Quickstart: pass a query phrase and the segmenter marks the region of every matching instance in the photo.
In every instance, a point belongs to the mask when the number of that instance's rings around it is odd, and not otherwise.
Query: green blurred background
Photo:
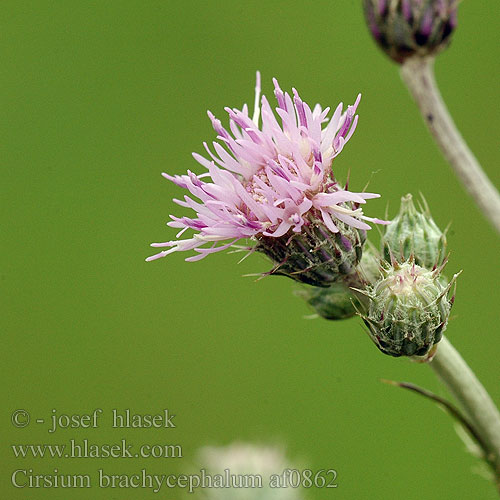
[[[241,275],[267,270],[270,265],[257,255],[238,265],[239,255],[220,253],[197,263],[184,263],[182,253],[147,265],[148,242],[172,239],[176,230],[164,227],[170,213],[184,213],[170,200],[184,193],[160,176],[161,172],[203,171],[190,155],[215,137],[205,112],[210,109],[225,122],[224,106],[252,105],[255,70],[262,71],[264,92],[271,97],[273,75],[285,90],[295,86],[307,102],[335,106],[340,100],[350,104],[361,91],[360,126],[335,165],[339,173],[351,169],[351,188],[358,191],[371,179],[370,190],[382,193],[382,199],[370,202],[369,215],[383,216],[387,202],[392,217],[403,193],[423,191],[441,228],[451,220],[449,273],[463,269],[448,335],[500,404],[498,319],[499,241],[440,155],[399,77],[397,67],[378,51],[365,29],[360,2],[224,1],[3,1],[1,7],[1,72],[2,254],[1,258],[2,400],[1,497],[7,499],[127,499],[155,497],[151,490],[112,490],[14,489],[9,482],[13,469],[32,468],[35,473],[91,473],[102,467],[109,473],[132,473],[146,467],[150,473],[186,473],[198,447],[207,444],[223,445],[236,440],[285,443],[290,456],[314,469],[338,469],[338,489],[309,491],[311,498],[374,499],[497,498],[493,487],[470,471],[477,465],[457,437],[449,417],[429,402],[379,382],[381,378],[411,381],[445,395],[429,368],[381,355],[370,341],[356,318],[341,323],[304,319],[311,311],[291,293],[297,286],[285,278],[271,277],[257,282]],[[498,142],[500,119],[497,101],[499,83],[498,0],[462,3],[458,30],[448,51],[439,56],[436,71],[442,92],[457,123],[492,180],[499,185]],[[13,459],[10,443],[64,443],[72,437],[106,444],[124,438],[135,443],[182,443],[184,459],[98,460]],[[13,410],[24,407],[35,418],[48,418],[53,408],[62,413],[88,413],[99,407],[107,413],[99,429],[62,430],[52,435],[40,424],[17,430],[9,423]],[[112,407],[153,414],[167,407],[176,415],[176,430],[110,430],[108,413]],[[161,490],[157,497],[180,499],[181,490]]]

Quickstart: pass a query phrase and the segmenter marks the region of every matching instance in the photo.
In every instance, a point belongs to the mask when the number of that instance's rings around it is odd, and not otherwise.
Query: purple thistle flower
[[[340,153],[355,131],[358,120],[356,112],[361,96],[342,114],[343,104],[339,104],[331,118],[327,118],[329,107],[324,110],[317,104],[312,111],[293,88],[293,97],[283,92],[274,78],[275,94],[278,104],[275,115],[265,95],[260,101],[260,73],[257,74],[254,114],[250,118],[246,104],[242,110],[226,108],[229,118],[229,132],[209,111],[208,114],[220,142],[212,142],[213,150],[205,143],[205,148],[210,159],[193,152],[194,158],[208,171],[200,176],[188,171],[187,175],[162,175],[191,193],[199,202],[186,195],[183,200],[174,200],[178,205],[195,210],[195,218],[172,216],[168,226],[180,229],[177,239],[188,229],[196,231],[192,237],[154,244],[150,246],[168,248],[145,260],[151,261],[177,251],[194,250],[198,255],[187,257],[187,261],[200,260],[209,254],[223,250],[243,239],[251,239],[258,242],[258,251],[263,241],[278,240],[287,247],[294,236],[320,229],[324,240],[336,235],[344,240],[343,246],[350,251],[357,241],[350,241],[340,234],[348,228],[361,232],[371,228],[364,220],[382,224],[386,221],[365,216],[360,206],[369,199],[381,196],[373,193],[354,193],[341,188],[332,171],[332,161]],[[323,258],[331,261],[332,255]]]

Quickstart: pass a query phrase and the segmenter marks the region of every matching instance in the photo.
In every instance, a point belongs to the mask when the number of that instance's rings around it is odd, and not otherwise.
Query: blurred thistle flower
[[[373,36],[378,44],[395,62],[402,63],[406,59],[414,55],[425,56],[437,53],[449,44],[451,34],[456,26],[458,0],[363,0],[366,21]]]
[[[195,218],[171,216],[170,227],[180,228],[177,238],[190,228],[196,233],[190,238],[151,245],[170,248],[146,259],[150,261],[177,251],[195,250],[199,255],[188,257],[186,261],[195,261],[232,246],[242,239],[250,239],[257,243],[252,249],[265,253],[276,265],[270,273],[287,275],[298,281],[318,286],[327,286],[343,275],[351,273],[361,258],[365,232],[370,226],[363,221],[386,223],[381,220],[365,216],[360,206],[379,194],[350,192],[340,186],[332,171],[332,163],[354,133],[359,118],[355,114],[360,98],[342,114],[343,104],[339,104],[332,117],[328,120],[329,107],[324,110],[317,104],[312,111],[293,88],[293,97],[283,92],[275,79],[276,112],[281,122],[280,126],[265,95],[260,102],[260,73],[257,77],[254,114],[251,119],[246,105],[240,110],[227,108],[230,132],[209,112],[209,117],[221,143],[213,142],[214,154],[205,142],[205,147],[211,161],[194,152],[193,157],[209,171],[199,176],[189,171],[186,175],[162,175],[194,195],[200,203],[187,196],[174,202],[197,213]]]
[[[407,262],[399,263],[393,259],[391,264],[381,268],[382,276],[378,282],[363,292],[370,300],[368,311],[360,315],[369,329],[370,337],[382,352],[396,357],[403,356],[426,356],[432,347],[440,341],[447,325],[451,308],[454,301],[454,294],[449,298],[449,292],[459,274],[455,275],[449,284],[444,283],[444,278],[440,274],[446,262],[440,267],[432,271],[418,266],[411,257]]]
[[[383,255],[387,262],[391,262],[391,254],[402,261],[407,260],[413,255],[416,264],[430,270],[437,268],[442,264],[446,256],[446,235],[438,227],[431,216],[430,211],[424,198],[422,196],[422,203],[419,210],[415,207],[411,193],[401,198],[400,212],[386,228],[385,233],[382,238]]]
[[[197,462],[211,475],[218,474],[225,477],[225,471],[237,478],[245,476],[259,476],[262,480],[261,487],[246,488],[242,487],[208,488],[201,489],[202,497],[210,500],[304,500],[303,489],[291,487],[270,487],[270,479],[276,475],[282,475],[284,471],[298,469],[297,465],[290,462],[282,448],[274,446],[235,442],[224,447],[207,446],[199,449]],[[246,482],[250,483],[250,479]]]

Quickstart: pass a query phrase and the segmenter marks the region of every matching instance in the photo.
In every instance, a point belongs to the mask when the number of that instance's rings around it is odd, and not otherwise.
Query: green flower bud
[[[269,237],[260,237],[255,249],[269,257],[276,265],[268,274],[281,275],[287,276],[297,281],[318,287],[329,287],[331,284],[341,282],[345,276],[353,273],[361,258],[363,245],[366,239],[365,231],[354,228],[340,221],[335,221],[340,232],[334,233],[327,229],[321,221],[317,220],[307,226],[304,225],[301,233],[291,233],[279,238]]]
[[[309,305],[313,307],[317,314],[325,319],[332,320],[346,319],[355,315],[367,302],[367,298],[362,292],[360,293],[357,288],[373,284],[380,278],[380,256],[372,244],[368,240],[363,250],[362,258],[355,271],[348,276],[344,276],[344,282],[335,283],[327,288],[315,287],[306,287],[295,292],[296,295],[304,299]]]
[[[454,276],[450,284],[444,286],[439,276],[441,268],[431,271],[421,267],[410,260],[400,264],[394,261],[392,265],[382,270],[383,276],[373,287],[369,287],[365,293],[370,299],[367,314],[361,316],[368,327],[370,337],[382,352],[396,357],[403,356],[423,356],[429,353],[430,349],[441,340],[442,334],[446,328],[454,297],[448,298],[449,292],[458,275]]]
[[[366,21],[373,36],[378,44],[395,62],[402,63],[407,58],[415,55],[422,56],[428,56],[439,52],[449,44],[451,34],[456,26],[457,8],[458,0],[363,0]]]
[[[363,250],[362,257],[357,269],[357,273],[360,281],[364,284],[373,284],[379,280],[381,275],[380,272],[380,262],[381,258],[379,253],[371,242],[368,240]]]
[[[356,309],[354,305],[357,301],[349,287],[341,283],[336,283],[327,288],[313,287],[308,287],[302,290],[297,291],[296,294],[304,299],[309,305],[313,307],[318,315],[329,320],[337,320],[350,318],[356,314]]]
[[[414,205],[411,194],[407,194],[401,200],[400,212],[386,228],[382,241],[383,256],[387,262],[391,263],[391,255],[403,261],[413,256],[416,264],[430,270],[439,267],[445,259],[446,245],[446,236],[436,225],[424,200],[420,212]]]

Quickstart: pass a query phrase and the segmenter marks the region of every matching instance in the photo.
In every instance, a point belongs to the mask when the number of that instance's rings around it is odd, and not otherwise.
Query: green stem
[[[459,403],[477,433],[489,452],[488,460],[496,464],[496,470],[497,482],[500,482],[500,413],[487,392],[468,365],[445,336],[438,345],[437,354],[429,364]]]
[[[467,145],[454,123],[441,96],[435,80],[433,66],[434,58],[415,56],[406,60],[401,67],[401,75],[420,110],[425,122],[441,150],[468,192],[485,215],[500,234],[500,196],[497,190],[482,169],[478,161]]]

